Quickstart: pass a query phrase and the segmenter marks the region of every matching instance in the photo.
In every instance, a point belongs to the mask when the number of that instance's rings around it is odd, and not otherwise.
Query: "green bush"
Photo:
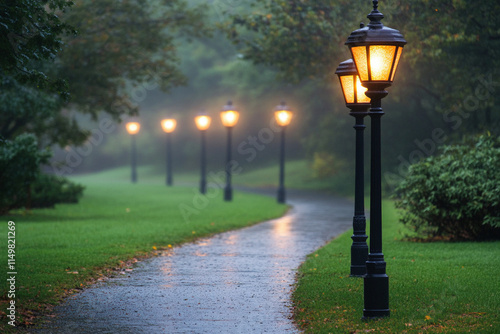
[[[401,221],[421,236],[432,237],[441,237],[464,240],[500,239],[500,140],[489,135],[480,136],[475,143],[442,147],[443,153],[438,156],[430,157],[410,167],[408,175],[397,189],[398,194],[397,207],[405,211]]]
[[[30,208],[53,208],[56,203],[77,203],[83,194],[85,187],[74,183],[65,178],[53,175],[41,174],[41,172],[31,186],[31,191]]]
[[[39,172],[39,168],[40,164],[45,163],[50,156],[49,152],[39,152],[36,136],[29,134],[23,134],[12,140],[0,140],[0,214],[6,213],[10,210],[18,206],[21,199],[26,193],[30,184],[35,180]]]
[[[51,175],[42,174],[40,171],[40,165],[47,162],[50,156],[49,152],[39,152],[37,141],[33,135],[27,134],[23,134],[14,139],[9,141],[5,140],[0,140],[0,214],[5,214],[14,209],[21,208],[30,208],[53,207],[57,203],[76,203],[83,194],[84,187],[80,185],[75,184],[64,178]]]

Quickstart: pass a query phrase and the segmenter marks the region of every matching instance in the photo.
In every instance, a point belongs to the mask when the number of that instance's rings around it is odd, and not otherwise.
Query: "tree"
[[[396,78],[398,84],[391,88],[391,98],[384,103],[391,111],[391,117],[384,122],[384,135],[392,145],[392,151],[384,152],[383,161],[389,166],[396,166],[401,155],[408,156],[415,150],[415,142],[424,133],[443,127],[447,138],[457,140],[465,133],[475,133],[487,130],[495,134],[499,133],[500,116],[493,111],[498,102],[498,83],[494,80],[499,74],[500,37],[498,29],[500,18],[494,14],[500,10],[500,2],[492,0],[482,1],[471,5],[469,1],[455,0],[425,0],[409,1],[397,0],[383,3],[380,8],[386,17],[383,22],[403,33],[408,42]],[[228,36],[239,48],[246,58],[255,63],[274,66],[287,78],[297,81],[312,77],[326,83],[338,81],[333,72],[340,62],[351,57],[344,43],[359,21],[367,23],[366,16],[371,9],[369,1],[322,0],[318,1],[297,0],[279,1],[258,0],[253,12],[246,15],[234,15],[223,26]],[[310,123],[310,137],[306,141],[312,150],[318,151],[334,142],[342,141],[342,137],[332,134],[331,127],[324,127],[325,131]],[[330,110],[344,103],[337,97],[335,102],[330,101]],[[325,114],[320,110],[310,112],[318,115]],[[321,118],[327,122],[332,118]]]
[[[69,101],[47,92],[41,92],[35,87],[27,85],[13,76],[4,75],[1,79],[0,86],[4,93],[0,98],[3,103],[0,107],[0,133],[5,139],[13,138],[23,132],[35,133],[41,145],[79,145],[85,141],[89,133],[75,121],[75,113],[90,114],[94,120],[103,111],[118,121],[124,116],[138,113],[138,104],[145,89],[167,89],[187,82],[179,69],[176,53],[175,38],[182,36],[197,36],[209,34],[203,24],[203,12],[197,7],[190,8],[183,0],[152,0],[147,2],[136,0],[118,2],[110,0],[95,1],[81,0],[75,3],[71,10],[64,13],[58,21],[62,27],[75,26],[78,30],[78,35],[66,36],[63,50],[59,52],[54,62],[39,63],[44,73],[48,73],[51,77],[60,78],[68,83]],[[58,39],[59,46],[63,43]]]
[[[204,26],[204,16],[202,8],[197,7],[191,8],[182,0],[152,0],[147,2],[139,0],[121,1],[105,0],[99,1],[81,0],[76,2],[73,10],[64,16],[63,20],[77,27],[80,35],[67,40],[67,46],[61,54],[57,64],[57,73],[70,83],[71,106],[80,112],[88,113],[95,119],[100,112],[105,112],[118,120],[125,114],[135,114],[138,110],[137,106],[143,90],[159,88],[165,91],[172,87],[187,83],[178,67],[179,63],[176,52],[175,38],[182,35],[189,36],[201,36],[209,33]]]
[[[1,75],[11,75],[27,83],[31,83],[43,87],[48,86],[61,92],[64,87],[63,82],[49,79],[44,73],[35,67],[37,62],[53,59],[60,50],[63,44],[61,38],[65,34],[72,33],[73,29],[68,24],[61,22],[58,14],[72,5],[72,1],[64,0],[47,0],[43,1],[21,0],[4,0],[0,5],[0,52],[2,56],[0,60]]]

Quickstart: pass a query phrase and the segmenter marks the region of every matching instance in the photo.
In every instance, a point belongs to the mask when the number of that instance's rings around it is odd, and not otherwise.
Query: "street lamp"
[[[136,183],[137,182],[137,178],[136,163],[137,165],[136,156],[136,134],[139,132],[140,128],[140,123],[136,122],[129,122],[127,123],[126,124],[126,128],[127,132],[131,135],[131,145],[132,149],[131,156],[131,179],[132,183]]]
[[[285,152],[285,129],[289,124],[293,115],[289,108],[283,100],[280,105],[276,106],[275,111],[275,118],[277,123],[281,128],[281,139],[280,162],[280,167],[279,184],[277,196],[277,203],[285,203],[285,199],[284,174]]]
[[[205,112],[201,112],[195,119],[195,123],[197,127],[201,134],[201,158],[200,162],[201,166],[200,192],[200,193],[205,194],[206,192],[206,130],[210,127],[211,121],[211,117],[207,116]]]
[[[335,72],[339,78],[346,106],[351,110],[350,115],[354,117],[356,121],[354,128],[356,131],[356,151],[355,155],[356,159],[355,168],[355,204],[353,222],[353,234],[350,238],[354,241],[351,246],[351,259],[350,276],[361,277],[366,274],[366,263],[368,255],[368,247],[366,241],[367,237],[366,232],[366,219],[364,205],[364,131],[366,127],[364,124],[364,118],[368,115],[368,111],[370,104],[370,99],[364,94],[367,89],[362,86],[352,58],[341,63]]]
[[[161,121],[161,125],[163,130],[166,134],[166,182],[167,186],[172,186],[173,182],[172,171],[172,159],[171,150],[172,152],[171,143],[171,133],[175,130],[177,123],[175,119],[165,119]]]
[[[227,143],[227,157],[225,169],[226,175],[226,186],[224,192],[224,201],[232,201],[231,173],[231,146],[232,128],[237,124],[239,117],[239,113],[230,100],[227,104],[224,106],[220,114],[222,123],[228,130]]]
[[[364,318],[373,318],[386,317],[390,316],[389,303],[389,281],[386,271],[386,264],[382,250],[381,170],[381,118],[384,113],[381,106],[381,100],[389,93],[384,90],[392,84],[403,49],[406,42],[399,31],[386,27],[380,22],[384,17],[382,13],[378,11],[378,1],[374,0],[373,5],[373,10],[367,17],[371,20],[367,27],[363,27],[351,33],[345,44],[349,47],[363,86],[369,89],[365,93],[371,100],[371,106],[369,113],[371,120],[371,182],[370,205],[370,252],[366,263],[367,273],[364,279],[364,307],[363,314]]]

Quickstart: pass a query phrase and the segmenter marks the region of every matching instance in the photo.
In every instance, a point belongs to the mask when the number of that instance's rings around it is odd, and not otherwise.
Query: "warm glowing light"
[[[346,75],[340,77],[341,85],[346,103],[349,104],[355,103],[354,79],[354,75]]]
[[[211,118],[208,116],[204,115],[200,115],[196,117],[195,116],[195,121],[197,128],[201,131],[207,130],[210,126],[211,122]]]
[[[287,126],[290,124],[292,116],[292,112],[291,112],[287,110],[279,110],[275,112],[275,118],[279,126]]]
[[[370,64],[371,78],[372,81],[389,81],[391,77],[391,72],[396,49],[396,46],[390,45],[372,45],[369,50],[370,50],[369,56],[370,60]]]
[[[369,80],[367,61],[366,47],[364,46],[359,46],[357,47],[352,47],[351,50],[353,57],[353,59],[356,65],[357,71],[362,81],[365,81]]]
[[[393,81],[395,76],[396,70],[398,66],[403,49],[402,47],[398,47],[398,49],[396,59],[394,64],[394,68],[391,77],[391,81]]]
[[[239,119],[239,114],[237,111],[231,110],[227,110],[229,111],[222,111],[220,115],[221,117],[222,124],[226,127],[232,127],[236,125]]]
[[[362,86],[361,83],[359,76],[356,76],[356,89],[357,103],[369,103],[372,101],[371,100],[367,95],[366,97],[365,93],[368,89],[367,88]]]
[[[168,133],[172,133],[175,130],[177,123],[175,119],[165,119],[163,120],[162,120],[161,124],[164,132]]]
[[[359,76],[350,74],[352,75],[341,75],[340,78],[341,85],[343,92],[346,104],[357,104],[370,103],[370,98],[365,95],[367,88],[362,86],[360,81]]]
[[[393,82],[396,70],[404,47],[392,45],[371,45],[369,46],[360,46],[352,47],[351,50],[355,64],[361,80],[366,81]]]
[[[140,129],[140,124],[137,122],[129,122],[126,124],[126,128],[128,132],[130,135],[134,135],[138,133]]]

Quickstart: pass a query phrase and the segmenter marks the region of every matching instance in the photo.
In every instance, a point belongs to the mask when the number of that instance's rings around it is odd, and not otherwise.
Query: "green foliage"
[[[22,195],[26,193],[30,184],[35,180],[39,171],[40,164],[46,162],[49,157],[48,152],[39,152],[36,139],[33,135],[27,134],[23,134],[12,141],[0,140],[0,182],[2,189],[0,193],[0,214],[4,214],[17,205]]]
[[[2,93],[0,96],[0,135],[6,139],[12,139],[23,133],[32,133],[44,143],[48,145],[57,144],[64,146],[70,143],[82,143],[87,137],[88,133],[80,128],[75,120],[60,112],[60,109],[64,107],[64,102],[56,95],[47,93],[33,87],[22,84],[14,78],[5,76],[0,78],[0,89]]]
[[[398,207],[406,211],[402,218],[402,222],[417,232],[430,237],[440,236],[462,239],[474,240],[489,238],[500,238],[500,193],[497,188],[500,183],[500,140],[491,136],[480,136],[475,145],[459,145],[444,147],[442,155],[431,157],[411,166],[408,175],[398,188],[400,198],[397,203]]]
[[[138,0],[124,1],[104,0],[100,1],[78,0],[71,11],[64,15],[63,20],[75,26],[79,32],[78,36],[66,40],[67,45],[61,53],[56,71],[70,84],[71,102],[80,112],[89,113],[95,120],[100,112],[104,111],[118,120],[125,114],[137,113],[139,104],[144,98],[144,92],[158,88],[165,91],[172,87],[185,84],[185,78],[178,68],[179,62],[176,51],[175,39],[180,36],[205,36],[209,31],[204,25],[204,9],[199,7],[189,7],[184,0],[156,0],[144,1]]]
[[[315,152],[314,155],[313,163],[312,167],[313,171],[315,177],[322,179],[332,176],[338,173],[345,165],[340,159],[338,159],[333,155],[326,152]]]
[[[45,60],[52,60],[62,47],[61,36],[73,32],[71,26],[60,21],[59,13],[72,6],[72,1],[62,0],[45,0],[41,1],[25,0],[5,0],[0,5],[0,52],[2,56],[0,60],[0,67],[4,73],[16,76],[20,80],[41,86],[48,85],[50,81],[45,73],[34,67],[34,62]],[[65,87],[61,81],[52,82],[55,89],[59,91]]]
[[[84,186],[75,183],[65,178],[52,175],[44,174],[40,173],[31,185],[31,192],[29,202],[30,208],[52,208],[59,203],[78,203],[79,199],[83,196]]]
[[[297,81],[306,78],[319,77],[328,80],[338,64],[331,61],[345,54],[342,46],[349,31],[354,30],[358,22],[360,7],[352,5],[352,1],[341,0],[311,1],[294,0],[290,1],[276,1],[258,0],[254,6],[254,11],[246,15],[233,15],[232,20],[221,25],[231,40],[242,47],[242,51],[248,59],[256,63],[275,66],[287,79]],[[345,22],[352,22],[346,26]]]

